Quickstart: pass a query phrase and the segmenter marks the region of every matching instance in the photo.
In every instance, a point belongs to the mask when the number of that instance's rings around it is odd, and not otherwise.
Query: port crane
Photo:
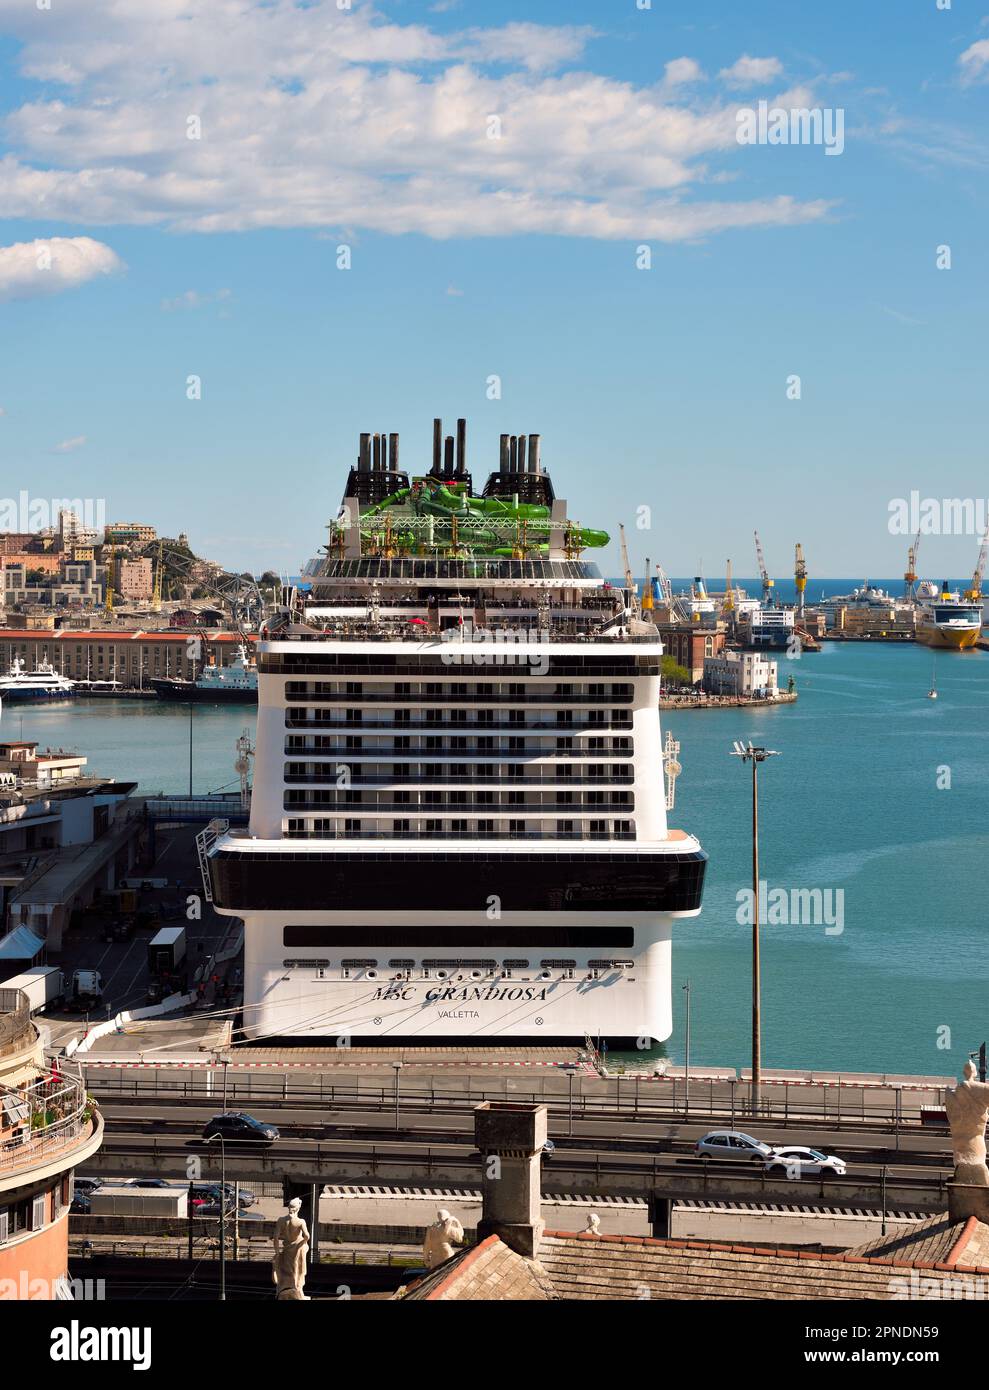
[[[766,565],[760,539],[757,530],[754,534],[758,565],[760,575],[762,583],[762,599],[764,606],[769,606],[773,596],[772,592],[774,585],[774,581],[769,575]]]
[[[637,608],[637,588],[631,570],[625,533],[624,524],[619,524],[620,544],[624,574],[626,588],[628,592],[628,599],[629,607],[634,612]]]
[[[797,543],[795,549],[795,568],[794,572],[797,602],[797,613],[801,618],[804,613],[804,596],[807,580],[807,568],[801,544]]]
[[[921,533],[919,529],[912,545],[908,551],[908,563],[904,578],[906,584],[905,597],[910,598],[915,597],[914,587],[918,578],[917,571],[917,556],[919,549]]]
[[[726,573],[725,592],[722,604],[722,614],[729,622],[734,616],[735,606],[731,562],[729,558],[726,562]]]
[[[970,602],[981,602],[982,596],[982,585],[989,553],[989,528],[988,526],[981,543],[977,564],[973,575],[971,584],[965,595],[965,599]]]

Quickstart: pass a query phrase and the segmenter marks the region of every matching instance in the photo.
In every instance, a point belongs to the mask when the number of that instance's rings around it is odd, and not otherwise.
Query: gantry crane
[[[765,606],[769,606],[773,596],[774,581],[769,575],[766,566],[762,546],[757,532],[754,532],[755,542],[759,571],[762,583],[762,601]]]
[[[982,596],[982,585],[989,553],[989,526],[986,531],[981,544],[976,568],[974,572],[971,584],[965,595],[966,600],[972,602],[981,602]]]
[[[919,548],[921,533],[919,529],[913,543],[908,552],[908,564],[904,577],[906,585],[905,597],[910,598],[915,596],[914,589],[917,579],[917,555]]]
[[[807,580],[807,567],[805,562],[801,544],[797,543],[795,547],[795,571],[794,569],[797,604],[797,614],[802,617],[804,613],[804,596]]]

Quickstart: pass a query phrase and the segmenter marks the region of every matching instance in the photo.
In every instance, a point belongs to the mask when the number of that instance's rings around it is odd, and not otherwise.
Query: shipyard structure
[[[436,420],[431,465],[407,472],[399,464],[397,435],[363,435],[324,554],[308,566],[304,586],[262,630],[258,644],[259,702],[252,814],[246,833],[215,824],[201,837],[202,857],[215,907],[245,922],[244,1031],[249,1038],[302,1036],[332,1040],[582,1042],[588,1035],[615,1043],[667,1038],[671,1030],[671,943],[674,921],[699,914],[706,856],[692,834],[668,827],[659,710],[661,640],[655,627],[638,616],[634,593],[606,583],[584,554],[607,543],[607,534],[576,524],[542,464],[539,435],[502,436],[497,465],[478,489],[467,466],[465,421],[447,439]]]

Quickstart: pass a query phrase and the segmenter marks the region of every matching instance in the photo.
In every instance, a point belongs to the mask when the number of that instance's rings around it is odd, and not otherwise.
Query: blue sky
[[[671,574],[753,572],[752,529],[759,528],[771,570],[788,573],[798,539],[814,576],[874,577],[902,573],[907,543],[887,530],[888,502],[913,490],[939,497],[985,497],[987,105],[989,1],[896,0],[816,6],[719,0],[586,3],[454,3],[212,0],[55,0],[47,13],[22,0],[0,1],[0,493],[104,498],[109,518],[148,520],[230,566],[294,571],[321,543],[362,430],[399,430],[405,467],[427,466],[433,414],[468,416],[470,464],[478,481],[494,466],[500,432],[539,431],[556,486],[585,525],[629,529],[636,568],[648,554]],[[738,145],[736,112],[759,103],[844,111],[844,147]],[[975,566],[978,536],[927,536],[920,552],[923,573],[965,575]],[[936,247],[951,246],[951,271],[936,269]],[[202,378],[202,400],[186,399],[188,376]],[[351,247],[352,269],[336,269],[338,245]],[[651,248],[651,270],[635,267],[640,245]],[[800,375],[801,399],[786,399],[790,376]],[[490,376],[501,377],[501,400],[487,399]]]

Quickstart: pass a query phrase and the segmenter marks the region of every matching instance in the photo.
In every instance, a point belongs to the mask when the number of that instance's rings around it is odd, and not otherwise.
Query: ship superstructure
[[[670,950],[673,921],[699,913],[706,856],[694,836],[668,828],[658,702],[662,646],[654,626],[638,618],[633,593],[607,584],[583,553],[607,543],[607,534],[575,525],[542,464],[539,435],[502,436],[498,466],[477,493],[466,465],[466,424],[449,439],[435,421],[432,466],[416,475],[399,468],[397,435],[364,435],[324,555],[309,565],[302,592],[263,631],[258,645],[259,703],[251,818],[247,833],[213,827],[201,840],[214,905],[245,922],[244,1025],[246,1036],[305,1036],[334,1039],[583,1041],[589,1034],[616,1042],[666,1038],[671,1030]]]

